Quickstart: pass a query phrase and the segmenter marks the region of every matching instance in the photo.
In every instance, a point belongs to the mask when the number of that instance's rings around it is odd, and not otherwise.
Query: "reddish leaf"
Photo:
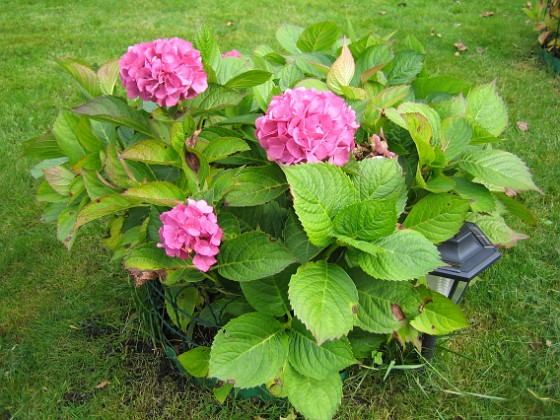
[[[108,381],[103,381],[99,383],[96,387],[96,389],[100,389],[104,388],[111,383]]]
[[[491,11],[486,11],[488,12],[484,12],[479,15],[482,17],[489,17],[494,16],[495,13]]]
[[[516,124],[519,129],[519,130],[524,131],[528,131],[529,127],[527,122],[522,121],[518,121]]]
[[[463,42],[459,41],[455,43],[454,44],[458,51],[464,51],[468,50],[468,48]]]

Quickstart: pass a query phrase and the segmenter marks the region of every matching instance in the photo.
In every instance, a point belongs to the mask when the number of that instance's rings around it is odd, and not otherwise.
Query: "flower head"
[[[217,262],[215,257],[219,252],[219,246],[223,237],[222,229],[217,225],[217,218],[212,208],[203,200],[196,201],[191,199],[187,199],[187,205],[181,203],[169,211],[162,213],[160,217],[163,224],[159,232],[162,243],[156,244],[160,248],[164,248],[168,256],[189,259],[193,251],[195,253],[192,262],[199,270],[206,272]]]
[[[123,55],[120,61],[120,73],[123,84],[126,88],[128,96],[132,98],[140,97],[144,100],[157,102],[161,106],[174,106],[181,100],[194,97],[207,89],[207,75],[204,71],[200,52],[192,47],[190,42],[177,38],[161,39],[152,42],[142,43],[129,47],[128,51]]]
[[[296,89],[287,89],[283,95],[273,97],[265,115],[256,120],[256,136],[259,140],[260,144],[266,151],[269,160],[290,165],[302,162],[318,162],[327,159],[329,163],[341,166],[348,162],[351,151],[355,147],[354,137],[355,131],[359,126],[356,121],[355,112],[339,97],[329,91],[317,91],[313,89],[298,88]]]
[[[221,57],[234,57],[239,58],[242,56],[240,52],[235,49],[232,50],[225,53],[221,54]]]

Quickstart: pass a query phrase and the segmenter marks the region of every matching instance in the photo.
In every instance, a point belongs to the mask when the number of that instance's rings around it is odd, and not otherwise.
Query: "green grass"
[[[537,183],[546,194],[525,194],[523,200],[534,212],[539,223],[534,228],[511,222],[532,237],[509,252],[468,291],[462,305],[473,326],[455,336],[439,340],[433,367],[422,372],[393,371],[384,382],[384,371],[359,371],[345,383],[345,399],[337,417],[344,419],[394,418],[560,418],[560,183],[560,78],[544,68],[534,52],[535,35],[525,23],[521,8],[526,1],[407,1],[405,7],[392,1],[251,1],[224,2],[212,0],[151,2],[145,1],[1,1],[0,74],[0,157],[0,308],[0,418],[170,418],[219,419],[278,418],[289,413],[286,404],[228,400],[223,406],[215,402],[211,394],[193,387],[179,379],[162,355],[138,329],[144,326],[134,304],[136,293],[121,268],[111,264],[98,239],[102,226],[91,226],[80,236],[71,255],[55,239],[55,226],[38,221],[44,207],[33,198],[35,183],[28,172],[34,161],[21,158],[21,140],[46,132],[58,109],[80,103],[74,85],[52,61],[55,56],[72,56],[100,64],[122,54],[130,44],[175,35],[191,40],[202,18],[215,34],[224,50],[235,48],[243,52],[261,42],[274,43],[274,29],[283,22],[305,25],[322,20],[351,21],[357,34],[372,30],[383,35],[396,30],[413,33],[427,46],[427,67],[431,74],[450,74],[481,83],[495,81],[510,110],[510,124],[501,147],[521,155],[532,169]],[[456,41],[462,41],[470,49],[460,57],[454,57]],[[529,123],[529,131],[523,132],[514,127],[519,119]],[[492,10],[496,15],[484,19],[480,14]],[[430,35],[432,26],[441,38]],[[111,383],[97,390],[102,381]]]

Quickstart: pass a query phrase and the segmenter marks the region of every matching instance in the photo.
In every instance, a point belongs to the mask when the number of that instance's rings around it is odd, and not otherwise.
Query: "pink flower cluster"
[[[160,248],[164,248],[168,256],[188,259],[193,250],[195,254],[191,262],[200,270],[206,272],[217,262],[215,257],[219,252],[219,246],[223,237],[222,229],[217,225],[217,218],[212,208],[203,200],[196,201],[191,199],[187,199],[187,205],[179,204],[171,210],[161,214],[160,218],[163,224],[159,232],[162,243],[156,244]]]
[[[225,53],[221,54],[221,57],[234,57],[239,58],[242,56],[240,52],[235,49],[232,50]]]
[[[295,89],[287,89],[283,95],[273,97],[265,115],[256,120],[256,136],[259,140],[260,144],[266,151],[269,160],[289,165],[304,162],[316,162],[323,161],[328,158],[328,162],[340,166],[348,162],[351,151],[355,146],[354,137],[355,131],[359,126],[356,121],[355,112],[339,97],[329,91],[317,91],[313,89],[299,88]]]
[[[207,89],[207,75],[204,71],[200,52],[194,48],[190,42],[177,38],[161,39],[152,42],[142,43],[129,47],[128,51],[123,55],[120,61],[120,75],[129,97],[134,98],[139,97],[146,101],[155,101],[161,106],[174,106],[181,100],[194,97]]]

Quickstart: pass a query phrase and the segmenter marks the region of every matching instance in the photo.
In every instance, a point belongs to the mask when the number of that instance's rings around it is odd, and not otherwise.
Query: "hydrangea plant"
[[[231,389],[261,387],[277,397],[285,397],[307,418],[331,418],[341,402],[343,382],[339,373],[352,365],[367,367],[379,362],[378,346],[383,343],[421,347],[422,334],[443,335],[469,325],[458,306],[426,287],[425,275],[443,264],[436,245],[453,237],[466,220],[476,222],[496,244],[508,247],[524,236],[509,228],[503,216],[508,212],[531,224],[532,215],[513,195],[520,191],[538,190],[525,164],[515,155],[495,148],[508,122],[506,108],[493,83],[477,86],[453,77],[429,76],[424,66],[425,51],[415,38],[394,39],[370,34],[359,38],[326,21],[304,28],[286,24],[277,30],[278,50],[261,44],[250,55],[232,51],[222,54],[212,34],[203,25],[192,43],[174,37],[132,46],[121,58],[94,69],[73,58],[58,61],[75,80],[87,99],[82,105],[60,111],[50,133],[27,141],[26,154],[43,159],[31,172],[39,181],[37,199],[47,203],[43,219],[58,222],[57,236],[70,250],[81,225],[103,218],[108,224],[109,236],[103,241],[139,284],[156,280],[174,305],[167,305],[169,321],[193,342],[200,345],[177,356],[189,375],[219,380],[216,394],[223,399]]]

